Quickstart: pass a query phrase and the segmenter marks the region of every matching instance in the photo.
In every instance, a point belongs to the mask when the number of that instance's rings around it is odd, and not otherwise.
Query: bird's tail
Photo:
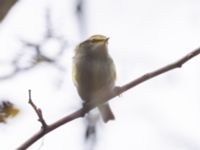
[[[107,104],[104,104],[100,106],[98,106],[98,108],[100,112],[104,122],[106,123],[110,120],[115,120],[115,118],[114,114],[113,114],[111,109],[109,105],[110,104],[105,103]]]

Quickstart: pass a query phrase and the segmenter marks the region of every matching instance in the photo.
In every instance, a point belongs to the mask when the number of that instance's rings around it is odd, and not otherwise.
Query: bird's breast
[[[104,89],[109,89],[109,88],[114,86],[113,72],[115,73],[115,71],[113,67],[112,60],[108,59],[106,60],[87,58],[79,58],[78,61],[75,61],[75,67],[74,65],[75,75],[75,79],[77,88],[79,92],[79,94],[82,98],[83,99],[90,99],[91,95],[99,90]]]

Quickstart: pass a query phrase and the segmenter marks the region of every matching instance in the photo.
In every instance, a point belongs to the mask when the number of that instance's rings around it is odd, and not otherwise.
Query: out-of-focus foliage
[[[9,11],[12,7],[17,1],[18,0],[0,0],[0,21],[2,21],[6,15],[7,15]]]
[[[0,123],[1,123],[3,122],[4,124],[9,117],[14,117],[19,113],[19,109],[12,103],[8,101],[4,101],[0,103]]]

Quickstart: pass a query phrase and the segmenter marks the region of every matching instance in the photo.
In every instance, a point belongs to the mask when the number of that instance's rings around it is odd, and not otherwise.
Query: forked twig
[[[31,94],[31,90],[28,90],[29,95],[29,99],[28,103],[32,106],[38,117],[38,121],[42,124],[42,130],[45,130],[48,126],[46,122],[43,117],[42,110],[36,106],[32,100]]]

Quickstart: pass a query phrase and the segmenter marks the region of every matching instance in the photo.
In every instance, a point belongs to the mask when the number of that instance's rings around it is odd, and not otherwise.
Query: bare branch
[[[124,85],[125,86],[118,87],[111,93],[105,93],[103,101],[99,102],[91,102],[90,104],[86,105],[84,105],[84,107],[65,117],[47,126],[45,130],[41,129],[34,135],[31,137],[26,141],[19,147],[18,146],[17,150],[24,150],[31,146],[32,144],[45,135],[55,129],[63,125],[64,124],[76,119],[80,117],[82,117],[92,109],[108,101],[122,93],[134,87],[147,80],[157,76],[174,69],[177,68],[179,68],[185,63],[194,57],[200,54],[200,48],[197,49],[189,53],[185,56],[178,60],[170,64],[151,72],[145,74],[129,83]]]
[[[45,130],[48,126],[46,122],[43,117],[41,109],[36,106],[32,100],[31,95],[31,90],[28,90],[29,94],[29,104],[32,106],[38,117],[38,121],[42,124],[42,130]]]

